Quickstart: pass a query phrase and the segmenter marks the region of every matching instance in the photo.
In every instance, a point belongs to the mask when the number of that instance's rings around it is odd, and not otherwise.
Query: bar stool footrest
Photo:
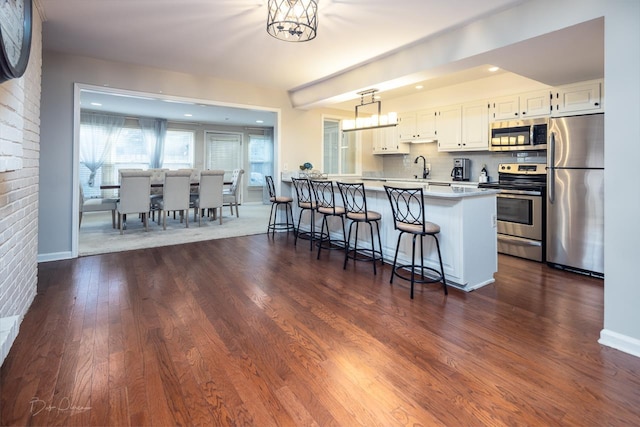
[[[269,224],[268,227],[268,231],[273,231],[271,230],[280,231],[285,231],[283,230],[290,231],[296,231],[294,225],[290,223],[276,223],[274,224]]]
[[[363,261],[367,262],[376,261],[381,261],[383,264],[383,257],[381,251],[377,250],[360,248],[358,249],[349,249],[346,255],[347,259],[352,259],[355,261]]]
[[[405,264],[403,265],[398,265],[393,269],[392,275],[398,278],[411,282],[411,269],[415,270],[414,283],[426,284],[433,283],[443,283],[443,278],[442,273],[434,268],[417,266],[410,264]],[[426,275],[425,272],[430,272],[435,273],[435,277],[430,277],[433,275]],[[400,274],[400,269],[407,275]]]

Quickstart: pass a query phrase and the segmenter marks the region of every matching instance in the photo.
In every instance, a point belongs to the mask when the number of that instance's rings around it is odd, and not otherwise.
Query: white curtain
[[[116,141],[124,125],[125,121],[124,117],[108,115],[81,111],[81,124],[89,132],[82,132],[82,136],[80,140],[80,162],[86,166],[90,171],[88,183],[90,187],[94,186],[95,176],[96,172],[101,168],[110,152],[112,144]]]
[[[164,150],[167,128],[167,120],[163,119],[139,118],[138,122],[142,130],[143,138],[147,148],[147,152],[149,156],[149,168],[162,168],[164,157]]]

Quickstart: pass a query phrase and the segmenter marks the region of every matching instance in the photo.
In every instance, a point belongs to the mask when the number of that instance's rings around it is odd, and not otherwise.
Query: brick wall
[[[0,300],[0,363],[4,360],[21,322],[36,294],[37,277],[38,192],[40,134],[40,106],[42,59],[42,25],[39,11],[34,6],[33,15],[33,38],[29,64],[26,72],[22,78],[8,81],[0,84]]]

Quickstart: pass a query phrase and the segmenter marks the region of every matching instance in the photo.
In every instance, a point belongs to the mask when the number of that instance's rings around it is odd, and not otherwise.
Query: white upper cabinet
[[[498,98],[490,102],[491,110],[490,116],[492,121],[513,120],[549,116],[551,109],[550,97],[551,91],[547,90],[538,91]]]
[[[407,112],[403,113],[398,113],[398,136],[400,141],[410,141],[414,139],[416,135],[417,131],[417,117],[415,112]]]
[[[447,107],[440,110],[437,117],[438,131],[438,151],[477,151],[488,150],[489,136],[489,108],[488,101],[480,101]]]
[[[552,103],[553,110],[551,115],[558,116],[576,113],[604,111],[601,96],[602,80],[595,80],[574,84],[561,86],[554,89]]]
[[[416,139],[437,139],[437,109],[427,109],[416,112],[417,119],[416,132],[417,136]]]
[[[373,154],[379,155],[390,154],[408,154],[410,150],[409,144],[405,142],[400,142],[398,135],[399,135],[399,130],[397,125],[392,127],[389,127],[371,130],[372,136]]]
[[[469,103],[463,104],[462,111],[462,150],[488,150],[489,138],[489,113],[488,115],[489,106],[487,101],[480,101],[473,103]]]
[[[430,109],[426,110],[416,111],[401,113],[398,116],[398,129],[399,140],[406,142],[434,139],[435,140],[437,136],[436,121],[437,109]]]
[[[461,149],[462,145],[462,105],[453,105],[439,109],[437,117],[438,131],[438,151],[456,151]]]

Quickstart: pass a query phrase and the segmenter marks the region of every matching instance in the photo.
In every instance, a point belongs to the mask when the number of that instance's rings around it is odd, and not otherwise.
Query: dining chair
[[[79,187],[79,195],[80,199],[79,206],[79,229],[82,223],[83,213],[88,212],[111,211],[112,217],[112,227],[116,229],[116,206],[118,199],[116,198],[91,198],[85,199],[82,184]]]
[[[230,207],[232,216],[235,208],[236,217],[239,217],[239,213],[238,208],[240,201],[240,197],[242,177],[245,171],[241,169],[233,169],[231,184],[229,188],[224,190],[223,195],[223,204]]]
[[[152,173],[151,178],[150,202],[151,204],[151,220],[155,220],[155,213],[159,210],[158,201],[162,198],[163,188],[158,184],[164,184],[164,180],[165,174],[168,169],[164,168],[153,168],[148,170]]]
[[[445,295],[448,293],[442,259],[438,237],[440,226],[426,220],[423,187],[413,188],[401,188],[384,185],[385,190],[389,199],[394,220],[394,228],[399,231],[390,282],[396,277],[410,282],[410,298],[414,299],[414,283],[442,283]],[[430,236],[434,239],[440,267],[440,271],[433,268],[424,266],[423,240],[425,236]],[[397,265],[398,253],[402,236],[406,233],[412,235],[412,259],[410,264]],[[419,235],[420,239],[420,265],[416,264],[416,239]]]
[[[220,224],[222,224],[223,190],[224,184],[224,170],[205,170],[200,172],[199,185],[197,196],[194,202],[194,207],[198,220],[198,224],[201,225],[201,219],[205,212],[212,214],[211,219],[215,219],[218,214]]]
[[[373,265],[374,276],[377,272],[376,267],[377,260],[384,264],[380,234],[380,226],[381,214],[375,211],[369,210],[367,204],[365,188],[363,183],[346,183],[338,182],[337,184],[341,194],[346,212],[346,218],[351,221],[348,234],[346,238],[345,251],[345,256],[343,269],[345,269],[349,259],[356,261],[371,261]],[[366,223],[369,227],[370,237],[370,247],[358,247],[358,238],[359,226]],[[352,230],[355,224],[355,237],[353,246],[350,245]],[[375,246],[375,235],[377,234],[378,250]]]
[[[120,181],[119,200],[116,205],[116,209],[118,216],[118,227],[120,230],[120,234],[124,234],[126,227],[126,214],[137,214],[141,215],[145,227],[145,231],[148,231],[148,217],[150,209],[150,181],[152,173],[148,171],[136,170],[120,170]]]
[[[178,211],[180,215],[180,223],[184,220],[187,228],[189,227],[188,216],[190,205],[190,184],[192,169],[181,169],[177,170],[166,170],[163,188],[163,194],[157,203],[162,214],[163,230],[166,230],[166,222],[167,212]]]

